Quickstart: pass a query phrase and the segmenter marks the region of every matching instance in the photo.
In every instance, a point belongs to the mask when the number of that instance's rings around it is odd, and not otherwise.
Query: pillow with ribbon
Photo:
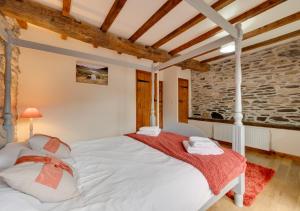
[[[29,145],[33,150],[40,151],[44,152],[48,154],[62,159],[63,158],[69,158],[70,156],[71,150],[70,146],[62,141],[58,138],[46,135],[38,134],[34,135],[29,139]]]
[[[21,153],[14,166],[4,170],[5,171],[0,172],[0,175],[7,184],[14,189],[35,197],[42,202],[57,202],[66,200],[70,199],[79,195],[76,180],[73,175],[73,171],[71,167],[67,164],[60,160],[54,157],[47,155],[43,155],[41,152],[37,153],[33,153],[29,154],[27,149],[26,153]]]
[[[26,145],[26,143],[19,143],[13,142],[15,143],[9,143],[5,145],[5,147],[0,150],[0,171],[5,169],[14,165],[22,149],[29,149]]]

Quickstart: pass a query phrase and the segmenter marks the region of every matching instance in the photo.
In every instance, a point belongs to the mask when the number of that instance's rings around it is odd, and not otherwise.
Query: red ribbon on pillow
[[[43,166],[41,171],[35,181],[39,183],[55,189],[57,188],[60,182],[63,175],[63,170],[67,171],[69,174],[73,176],[73,172],[71,168],[66,164],[60,160],[53,157],[35,156],[30,156],[23,156],[17,159],[15,165],[20,164],[26,162],[35,162],[44,163],[44,166]]]
[[[49,137],[49,138],[48,142],[44,145],[43,149],[48,151],[52,153],[55,153],[58,149],[60,145],[61,144],[65,145],[71,152],[71,149],[69,145],[63,142],[59,139],[55,137]]]

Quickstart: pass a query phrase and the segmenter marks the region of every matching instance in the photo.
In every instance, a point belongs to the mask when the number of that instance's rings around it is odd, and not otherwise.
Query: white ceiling
[[[157,0],[153,1],[145,0],[128,0],[108,31],[116,34],[121,37],[128,38],[156,12],[167,0]],[[151,45],[184,23],[191,18],[198,14],[196,10],[184,1],[182,1],[172,10],[136,41],[145,45]],[[100,27],[112,5],[115,0],[72,0],[71,11],[71,15],[78,19]],[[289,0],[261,14],[242,23],[243,31],[247,32],[292,14],[296,12],[300,11],[300,0]],[[160,47],[165,50],[169,51],[215,27],[214,23],[206,19]],[[237,0],[218,12],[227,19],[234,17],[252,8],[266,0]],[[247,40],[243,42],[243,46],[248,46],[263,41],[300,29],[300,21],[298,21]],[[62,10],[62,0],[34,0],[36,1],[59,10]],[[226,32],[222,32],[205,41],[191,47],[181,52],[182,54],[226,35]],[[218,51],[196,58],[202,60],[219,55]],[[206,0],[210,5],[218,0]]]

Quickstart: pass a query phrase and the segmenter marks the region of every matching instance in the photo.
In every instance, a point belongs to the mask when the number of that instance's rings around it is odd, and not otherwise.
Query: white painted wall
[[[114,66],[109,66],[109,82],[108,86],[103,86],[79,83],[75,83],[75,73],[76,59],[74,58],[26,49],[21,49],[20,65],[21,73],[19,77],[19,85],[18,110],[21,111],[30,106],[36,107],[43,113],[43,118],[39,119],[35,122],[35,132],[44,133],[55,136],[60,137],[68,142],[106,136],[117,135],[134,131],[135,127],[135,74],[133,70]],[[23,141],[28,135],[28,121],[20,120],[18,126],[18,138]]]
[[[280,129],[276,129],[272,128],[270,129],[271,133],[271,146],[274,151],[279,152],[285,153],[293,155],[300,156],[300,131],[286,130]]]
[[[178,69],[180,68],[175,67],[171,67],[162,71],[164,83],[163,98],[163,103],[164,103],[163,107],[164,111],[163,110],[164,118],[164,128],[165,130],[169,130],[175,127],[176,127],[178,120],[178,93]]]
[[[21,112],[27,107],[36,107],[43,113],[43,118],[36,119],[34,125],[34,131],[37,133],[43,133],[59,137],[65,141],[70,142],[108,136],[113,136],[135,131],[136,115],[135,109],[136,105],[135,96],[135,70],[133,69],[109,65],[109,77],[108,86],[102,86],[90,84],[76,83],[75,73],[76,61],[81,60],[76,58],[38,51],[29,49],[21,48],[21,54],[19,63],[21,72],[19,76],[18,111]],[[116,58],[121,56],[113,52],[101,49],[96,49],[82,42],[70,39],[66,41],[60,39],[59,35],[32,26],[26,31],[22,31],[22,38],[36,41],[53,45]],[[17,136],[20,141],[25,140],[28,136],[28,128],[29,124],[28,120],[20,119],[17,125]],[[128,61],[133,59],[128,57]],[[141,59],[139,62],[144,63]],[[94,63],[94,61],[88,61]]]
[[[190,136],[194,135],[195,136],[203,136],[202,130],[198,128],[188,124],[184,123],[179,123],[178,120],[178,78],[188,79],[190,84],[191,75],[190,71],[186,70],[182,71],[179,67],[171,67],[164,70],[160,73],[164,81],[164,91],[163,95],[164,109],[164,129],[170,131],[176,132],[185,135]],[[191,96],[188,98],[191,99]]]

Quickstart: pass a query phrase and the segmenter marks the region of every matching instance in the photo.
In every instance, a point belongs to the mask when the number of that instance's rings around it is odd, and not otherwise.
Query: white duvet
[[[203,175],[197,169],[186,163],[171,157],[140,142],[124,136],[80,142],[77,143],[72,146],[73,166],[76,170],[78,175],[78,184],[81,193],[79,197],[59,203],[40,203],[37,199],[9,188],[6,184],[0,181],[0,210],[7,211],[47,210],[68,211],[72,210],[93,211],[197,211],[212,195],[207,182]]]

